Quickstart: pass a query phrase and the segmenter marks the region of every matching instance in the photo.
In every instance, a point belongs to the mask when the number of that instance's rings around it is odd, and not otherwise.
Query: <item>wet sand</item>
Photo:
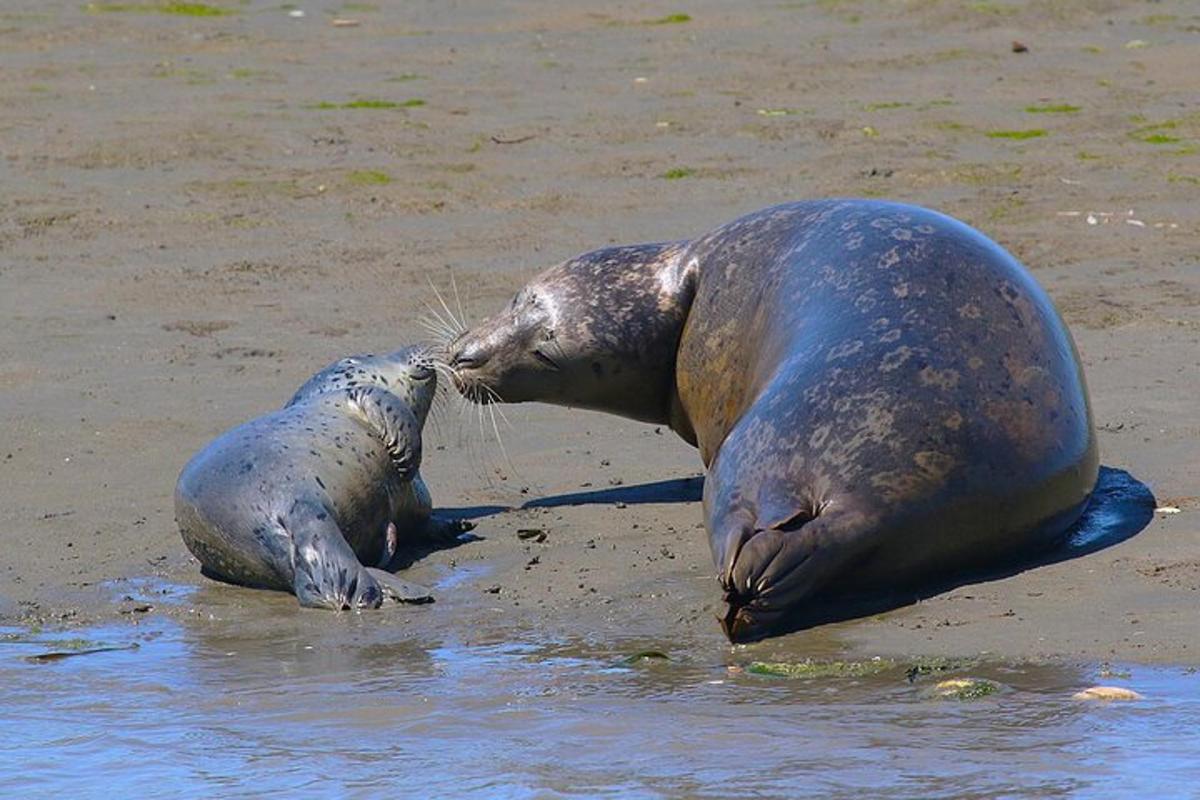
[[[491,313],[534,271],[598,245],[689,237],[744,212],[787,199],[841,195],[888,197],[933,206],[977,226],[1026,261],[1068,319],[1086,366],[1105,464],[1131,471],[1179,514],[1159,514],[1140,535],[1094,554],[960,589],[869,619],[830,625],[746,648],[765,658],[834,653],[936,653],[1200,663],[1200,403],[1200,264],[1195,253],[1200,191],[1199,15],[1189,2],[990,2],[632,3],[604,9],[586,3],[304,4],[302,19],[271,3],[226,4],[230,15],[195,17],[140,6],[16,0],[0,9],[0,430],[0,614],[6,622],[83,624],[134,615],[278,614],[290,599],[206,583],[183,548],[171,516],[173,480],[188,457],[222,430],[282,403],[309,374],[344,353],[389,348],[421,337],[430,281],[446,290],[453,274],[469,319]],[[713,617],[719,598],[692,482],[632,492],[628,489],[698,475],[699,457],[668,431],[599,415],[534,405],[505,408],[502,452],[487,420],[450,403],[428,434],[423,471],[438,505],[476,515],[480,540],[420,558],[406,576],[441,587],[432,607],[394,610],[417,638],[456,628],[482,643],[527,638],[726,646]],[[191,603],[146,605],[138,576],[201,587]],[[499,510],[580,492],[602,492],[588,504]],[[313,612],[312,625],[340,625],[335,616]]]

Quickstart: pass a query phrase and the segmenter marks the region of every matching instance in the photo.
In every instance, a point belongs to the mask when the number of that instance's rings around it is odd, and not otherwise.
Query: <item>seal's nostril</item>
[[[481,367],[487,362],[488,358],[482,351],[476,349],[474,350],[462,350],[454,354],[450,360],[450,366],[454,369],[473,369]]]

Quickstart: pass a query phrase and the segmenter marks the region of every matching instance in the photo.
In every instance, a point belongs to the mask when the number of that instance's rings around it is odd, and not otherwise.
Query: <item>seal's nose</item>
[[[470,369],[478,369],[488,362],[489,355],[483,347],[476,343],[469,342],[458,345],[449,360],[449,365],[453,370]]]
[[[426,363],[417,363],[412,366],[412,374],[415,379],[421,381],[428,380],[436,376],[434,367],[430,364]]]

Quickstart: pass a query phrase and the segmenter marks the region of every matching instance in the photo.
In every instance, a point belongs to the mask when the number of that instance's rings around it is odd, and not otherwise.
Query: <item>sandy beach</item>
[[[954,2],[554,3],[307,3],[119,4],[9,0],[0,11],[0,607],[5,624],[81,625],[127,618],[138,578],[196,588],[187,601],[136,613],[177,616],[215,608],[249,617],[283,612],[293,598],[208,583],[183,546],[173,520],[173,482],[187,459],[219,432],[283,403],[307,376],[342,354],[389,349],[422,338],[434,285],[475,320],[494,311],[532,274],[573,254],[609,244],[688,238],[745,212],[788,199],[828,196],[886,197],[934,207],[976,226],[1026,262],[1066,317],[1085,363],[1105,466],[1126,470],[1151,488],[1162,511],[1132,539],[1086,556],[959,588],[884,614],[801,632],[744,648],[759,657],[901,653],[1200,664],[1200,267],[1196,235],[1200,217],[1200,14],[1191,2]],[[699,510],[699,456],[669,431],[601,415],[532,404],[508,407],[496,420],[449,397],[427,430],[423,472],[439,508],[475,518],[477,540],[418,558],[405,577],[440,586],[437,603],[410,614],[412,636],[455,627],[485,642],[539,635],[727,648],[714,617],[720,599]]]

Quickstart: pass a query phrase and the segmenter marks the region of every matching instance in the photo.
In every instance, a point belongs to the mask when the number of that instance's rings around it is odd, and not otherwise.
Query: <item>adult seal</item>
[[[422,532],[430,521],[431,497],[419,474],[422,428],[434,395],[436,379],[432,363],[421,348],[406,348],[384,356],[353,356],[338,361],[307,381],[285,407],[230,430],[197,454],[181,472],[175,494],[176,517],[184,542],[209,576],[237,584],[294,592],[302,606],[342,609],[379,607],[385,595],[412,603],[430,599],[428,591],[367,565],[385,565],[396,551],[398,535]]]
[[[723,628],[732,641],[747,640],[802,623],[815,607],[844,608],[847,600],[893,595],[1008,564],[1054,544],[1083,512],[1098,476],[1097,448],[1084,376],[1071,336],[1044,291],[1014,257],[971,227],[931,210],[888,202],[837,199],[783,204],[750,214],[691,241],[603,249],[574,258],[535,277],[503,312],[451,342],[447,357],[461,392],[481,402],[538,400],[607,411],[670,427],[699,450],[707,471],[703,497],[704,518],[725,601]]]

